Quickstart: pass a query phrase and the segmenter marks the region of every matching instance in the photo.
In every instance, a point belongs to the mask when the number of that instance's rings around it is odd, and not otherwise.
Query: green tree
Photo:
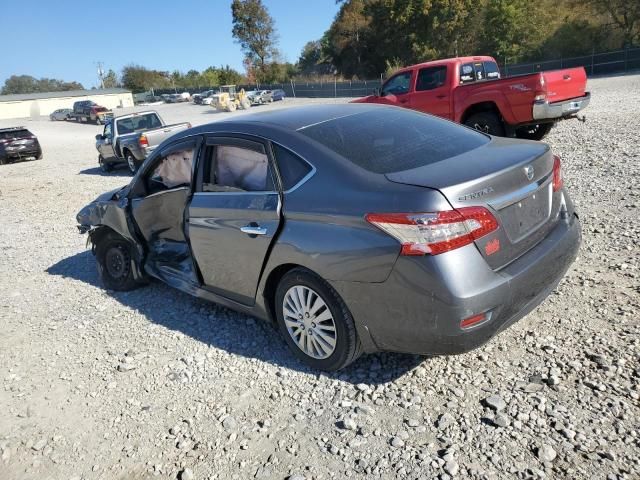
[[[620,29],[623,35],[623,46],[633,46],[635,42],[640,41],[640,1],[636,0],[586,0],[593,8],[597,12],[608,17],[618,29]]]
[[[139,93],[158,88],[167,88],[172,86],[171,78],[168,72],[164,72],[155,70],[150,70],[142,66],[133,64],[124,67],[121,76],[122,85],[135,93]]]
[[[85,88],[79,82],[66,82],[62,80],[45,78],[35,79],[37,78],[27,75],[13,75],[4,81],[5,83],[1,90],[1,94],[22,94],[44,92],[66,91],[73,90],[80,90]]]
[[[306,74],[315,73],[318,66],[323,60],[322,45],[320,40],[307,42],[303,48],[297,63],[301,73]]]
[[[232,34],[243,50],[246,56],[248,57],[262,70],[277,52],[276,46],[277,38],[274,22],[268,11],[261,0],[233,0],[231,7],[233,25]]]
[[[103,82],[104,88],[115,88],[119,86],[118,79],[116,73],[111,69],[109,69],[109,70],[105,76],[104,75]]]

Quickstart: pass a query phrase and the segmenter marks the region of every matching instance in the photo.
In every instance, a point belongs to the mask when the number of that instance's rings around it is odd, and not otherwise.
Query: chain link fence
[[[505,61],[500,67],[504,77],[522,75],[545,71],[584,66],[588,76],[605,75],[635,71],[640,71],[640,48],[628,48],[622,50],[591,54],[583,56],[527,63],[511,64]],[[321,82],[299,82],[293,81],[281,84],[241,85],[236,86],[238,91],[242,88],[246,91],[257,90],[269,90],[282,89],[287,97],[321,98],[358,97],[369,95],[383,83],[381,79],[373,80]],[[203,92],[217,87],[202,87],[187,89],[191,94]],[[156,95],[180,92],[186,89],[166,89],[155,91]]]

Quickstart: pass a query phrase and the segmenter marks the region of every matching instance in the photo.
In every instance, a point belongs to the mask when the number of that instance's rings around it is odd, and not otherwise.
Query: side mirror
[[[97,134],[95,137],[95,138],[97,141],[101,141],[104,140],[104,136],[101,134]]]

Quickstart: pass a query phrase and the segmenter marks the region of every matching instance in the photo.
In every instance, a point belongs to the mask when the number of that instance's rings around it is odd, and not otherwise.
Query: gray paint
[[[548,188],[552,159],[546,145],[530,142],[496,140],[465,155],[424,168],[382,176],[364,170],[295,131],[312,123],[362,111],[383,115],[386,107],[356,104],[304,108],[258,114],[194,128],[179,134],[162,144],[147,160],[119,201],[102,197],[77,215],[83,229],[107,225],[146,250],[144,271],[188,293],[265,319],[271,317],[265,293],[268,279],[277,268],[287,265],[301,265],[317,273],[335,288],[353,314],[365,351],[388,350],[424,353],[454,353],[474,348],[531,310],[548,295],[574,260],[580,243],[580,225],[565,189],[552,193],[549,218],[524,239],[510,243],[507,226],[467,246],[437,256],[401,257],[399,242],[364,220],[366,213],[447,211],[453,206],[484,205],[497,212],[512,205],[513,193],[524,189]],[[180,194],[167,208],[174,211],[166,226],[156,217],[159,206],[144,213],[137,207],[141,181],[167,146],[186,138],[201,139],[209,135],[242,138],[264,143],[270,140],[285,146],[316,167],[302,184],[288,192],[270,193]],[[172,247],[154,258],[153,237],[144,231],[161,232],[167,240],[183,220],[184,250]],[[459,329],[460,320],[484,311],[491,311],[490,321],[466,332]],[[482,253],[487,240],[498,237],[506,245],[501,255],[491,258]],[[472,201],[460,200],[464,194],[491,186],[491,192]],[[247,235],[239,229],[249,224],[266,228],[266,235]],[[528,181],[521,165],[533,164],[537,174]],[[183,253],[191,251],[194,257],[185,262]],[[172,268],[172,254],[181,257]],[[178,235],[170,239],[181,243]]]

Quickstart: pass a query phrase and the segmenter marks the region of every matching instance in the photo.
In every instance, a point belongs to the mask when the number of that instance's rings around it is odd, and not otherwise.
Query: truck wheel
[[[516,138],[540,141],[548,134],[553,127],[555,123],[548,123],[544,124],[539,124],[520,127],[516,130]]]
[[[480,112],[470,116],[464,123],[464,124],[481,132],[496,136],[505,136],[505,131],[504,124],[498,115],[492,112]]]
[[[122,237],[114,233],[108,233],[100,239],[95,247],[98,273],[105,287],[110,290],[123,291],[132,290],[140,286],[140,283],[135,280],[133,273],[133,255],[131,244]]]
[[[132,153],[128,151],[126,151],[125,156],[126,154],[126,159],[128,167],[130,171],[134,176],[138,169],[138,165],[136,160]]]
[[[107,173],[113,170],[113,168],[112,164],[105,162],[103,156],[101,155],[100,154],[98,160],[100,168],[102,172]]]

